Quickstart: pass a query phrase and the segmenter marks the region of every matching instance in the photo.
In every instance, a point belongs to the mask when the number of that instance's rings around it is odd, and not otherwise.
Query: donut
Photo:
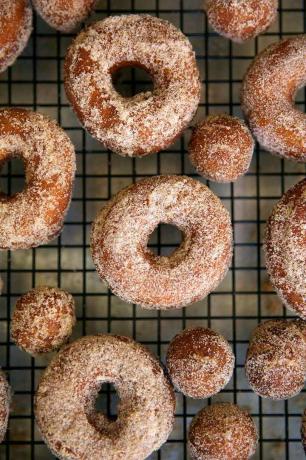
[[[21,109],[5,109],[0,111],[0,166],[14,157],[18,157],[24,161],[26,186],[23,191],[10,197],[0,192],[0,249],[26,249],[44,244],[53,239],[61,232],[65,215],[70,203],[75,169],[75,154],[73,145],[63,130],[53,121],[41,114]]]
[[[16,345],[25,351],[33,355],[54,351],[62,346],[68,340],[72,333],[72,330],[76,322],[74,299],[69,293],[57,288],[41,286],[30,291],[18,299],[13,313],[11,327],[11,336]]]
[[[16,59],[23,51],[29,39],[32,29],[32,9],[29,0],[0,0],[0,73],[5,71],[8,67],[14,63]]]
[[[250,165],[254,149],[254,141],[250,132],[246,125],[238,118],[223,114],[210,116],[200,122],[193,131],[189,145],[189,157],[191,162],[199,174],[210,180],[218,182],[230,182],[235,181],[242,175],[246,173]]]
[[[305,453],[306,455],[306,408],[304,411],[304,414],[302,418],[301,430],[301,434],[302,442]]]
[[[293,105],[297,91],[306,83],[306,35],[301,35],[271,45],[256,57],[247,72],[242,85],[241,101],[243,110],[252,132],[263,148],[272,153],[281,157],[298,162],[306,162],[306,115],[300,111]]]
[[[181,134],[195,114],[200,98],[201,85],[194,52],[190,43],[183,33],[166,20],[147,15],[123,15],[110,17],[91,25],[79,34],[66,54],[64,78],[67,97],[82,124],[90,133],[95,138],[113,151],[124,156],[142,156],[157,152],[169,146]],[[153,91],[142,92],[130,98],[123,97],[115,90],[112,81],[112,75],[122,68],[131,66],[145,69],[153,79],[154,85]]]
[[[278,0],[206,0],[204,3],[209,23],[214,30],[221,35],[235,42],[240,43],[253,38],[266,30],[275,20],[277,14]]]
[[[300,320],[291,321],[281,320],[270,320],[258,325],[253,332],[249,346],[245,366],[247,379],[253,391],[262,397],[269,398],[276,400],[291,398],[299,393],[303,388],[306,376],[306,326],[304,322]]]
[[[233,404],[229,403],[219,403],[203,408],[192,420],[189,432],[188,445],[191,457],[194,460],[247,460],[255,453],[258,440],[257,430],[254,422],[248,412]]]
[[[160,447],[167,439],[172,429],[174,420],[175,400],[174,392],[157,360],[146,348],[126,337],[111,335],[98,335],[96,336],[85,336],[62,349],[53,360],[43,375],[38,387],[35,403],[36,420],[42,436],[54,455],[60,459],[105,460],[143,460]],[[96,412],[94,405],[100,389],[105,382],[113,383],[120,399],[117,421],[113,422],[101,412]]]
[[[195,180],[184,176],[157,176],[144,179],[120,191],[98,214],[93,224],[91,235],[91,249],[94,263],[99,275],[115,294],[127,302],[134,303],[149,309],[161,309],[180,308],[203,298],[217,286],[225,276],[231,261],[232,253],[232,232],[229,214],[220,201],[206,186]],[[184,235],[183,243],[168,257],[156,256],[147,246],[150,235],[160,223],[175,225]]]
[[[209,398],[219,392],[229,381],[233,373],[235,358],[230,346],[223,336],[207,328],[198,327],[191,329],[186,329],[176,335],[170,343],[167,353],[166,359],[168,371],[173,384],[177,390],[181,392],[186,396],[201,399]]]
[[[6,378],[4,372],[0,371],[0,443],[3,441],[7,430],[9,416],[11,399],[11,390]]]
[[[52,27],[62,32],[71,32],[75,30],[79,24],[85,20],[94,8],[98,0],[32,0],[33,5],[39,14],[43,19],[46,22]]]
[[[293,311],[303,319],[306,320],[306,286],[305,282],[306,276],[306,178],[298,183],[287,191],[276,205],[267,223],[265,233],[264,249],[266,261],[266,265],[272,284],[286,307]]]

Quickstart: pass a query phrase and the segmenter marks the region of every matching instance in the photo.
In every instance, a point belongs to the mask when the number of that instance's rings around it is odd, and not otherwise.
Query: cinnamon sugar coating
[[[242,108],[249,123],[251,130],[263,148],[281,157],[300,162],[306,162],[306,115],[297,109],[294,105],[294,101],[297,91],[306,84],[306,34],[272,44],[256,57],[247,72],[243,82],[241,95],[242,101]]]
[[[158,361],[146,348],[127,337],[111,335],[84,336],[61,350],[48,367],[42,377],[37,390],[35,405],[36,420],[42,436],[56,458],[71,460],[143,460],[160,447],[167,439],[173,427],[175,404],[174,392]],[[102,383],[113,383],[119,396],[118,417],[114,423],[104,413],[95,411],[95,402]]]
[[[72,330],[76,322],[74,299],[69,293],[57,288],[54,288],[41,286],[32,290],[18,299],[13,313],[11,327],[11,336],[13,341],[21,348],[25,351],[34,355],[53,351],[61,347],[68,340],[72,333]]]
[[[32,8],[29,0],[0,0],[0,73],[5,71],[7,67],[13,64],[18,56],[21,54],[27,43],[32,30]]]
[[[184,176],[158,176],[142,180],[120,191],[100,212],[93,223],[91,238],[91,247],[93,259],[99,275],[107,283],[114,293],[126,301],[138,304],[145,308],[156,309],[180,308],[203,298],[216,288],[227,272],[232,256],[232,233],[230,217],[220,200],[206,186],[195,180]],[[184,235],[184,239],[180,247],[168,257],[155,256],[147,246],[150,235],[160,223],[172,224],[180,229]]]
[[[191,329],[186,329],[174,337],[170,343],[167,353],[167,367],[172,382],[178,391],[189,397],[203,399],[208,398],[217,393],[228,383],[232,375],[234,366],[235,358],[230,346],[226,340],[219,334],[210,329],[199,327]]]
[[[26,185],[23,191],[10,197],[0,192],[0,249],[26,249],[44,244],[53,239],[61,232],[65,215],[70,203],[75,169],[75,155],[74,148],[70,140],[63,130],[53,121],[41,114],[21,109],[5,109],[0,111],[0,166],[16,156],[24,161]]]
[[[65,87],[67,96],[83,126],[99,141],[113,151],[124,156],[142,156],[157,152],[169,146],[181,134],[195,114],[200,98],[200,80],[194,52],[190,43],[183,33],[166,20],[147,15],[123,15],[110,17],[91,25],[79,34],[67,52],[65,63]],[[132,97],[125,98],[116,91],[112,82],[112,73],[125,66],[143,67],[152,77],[154,84],[153,91],[142,92]]]
[[[8,383],[4,372],[0,371],[0,443],[2,442],[5,436],[7,429],[10,409],[11,397],[11,389]]]
[[[193,419],[190,427],[188,444],[191,457],[194,460],[247,460],[252,457],[256,450],[258,439],[257,430],[254,422],[247,411],[231,403],[218,403],[204,408]]]
[[[245,367],[248,380],[252,390],[261,396],[277,400],[290,398],[298,394],[303,388],[306,376],[306,326],[304,321],[300,320],[291,321],[281,320],[271,320],[260,324],[253,332],[250,342]]]
[[[249,130],[241,119],[224,114],[220,115],[212,115],[203,120],[197,125],[192,134],[189,145],[189,156],[191,162],[199,174],[210,180],[221,182],[229,182],[234,181],[247,172],[251,161],[254,148],[254,141]]]
[[[52,27],[62,32],[70,32],[75,30],[79,24],[85,20],[94,8],[98,0],[32,0],[33,5],[42,18]]]
[[[266,226],[265,245],[264,243],[267,270],[270,276],[271,281],[282,301],[289,309],[293,311],[303,319],[306,320],[306,213],[306,178],[288,190],[274,208]]]
[[[278,0],[204,0],[204,7],[207,13],[209,23],[218,33],[230,39],[235,42],[240,43],[255,37],[266,30],[274,21],[277,14]]]

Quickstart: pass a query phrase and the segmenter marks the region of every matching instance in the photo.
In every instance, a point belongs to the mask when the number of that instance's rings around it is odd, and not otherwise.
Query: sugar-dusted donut
[[[10,409],[11,397],[11,389],[7,381],[5,374],[0,369],[0,442],[2,442],[5,436],[7,429]]]
[[[271,320],[260,324],[253,331],[248,350],[245,367],[248,380],[253,391],[263,397],[274,399],[287,399],[292,397],[299,393],[303,388],[306,376],[306,324],[300,320],[291,321],[281,320]]]
[[[263,148],[270,152],[285,158],[299,162],[306,162],[306,115],[293,106],[296,93],[306,82],[306,34],[295,37],[272,44],[256,57],[247,72],[243,82],[241,97],[243,110],[253,133]]]
[[[247,40],[255,37],[266,30],[274,21],[276,17],[278,4],[278,0],[204,0],[204,7],[206,10],[209,23],[218,33],[230,39],[235,42],[241,43]]]
[[[195,114],[200,98],[200,81],[194,52],[190,43],[183,33],[166,20],[147,15],[124,15],[114,16],[93,24],[79,34],[67,52],[65,63],[65,87],[68,99],[84,127],[98,140],[104,143],[106,147],[122,155],[141,156],[160,151],[168,146],[181,134]],[[112,74],[121,68],[128,66],[143,67],[151,76],[154,82],[153,92],[142,92],[130,98],[122,97],[113,87]]]
[[[287,191],[281,199],[275,206],[266,226],[265,241],[264,245],[266,260],[266,265],[272,284],[286,307],[293,311],[306,321],[306,209],[306,178],[298,183]]]
[[[72,330],[76,322],[75,309],[75,305],[73,297],[67,292],[57,288],[53,288],[45,286],[41,286],[30,291],[18,299],[13,314],[11,324],[11,336],[13,341],[21,348],[25,351],[34,355],[42,353],[50,352],[57,349],[67,342],[72,333]]]
[[[175,404],[174,392],[157,360],[146,348],[126,337],[110,335],[86,336],[62,349],[53,360],[43,375],[38,387],[35,404],[36,420],[43,438],[56,457],[69,460],[126,460],[143,460],[160,447],[167,439],[173,427]],[[101,412],[96,412],[94,406],[100,388],[105,382],[114,384],[119,396],[118,419],[114,422]]]
[[[235,358],[231,348],[229,344],[223,336],[212,330],[207,328],[197,327],[183,330],[172,339],[169,346],[166,357],[167,367],[172,382],[178,391],[189,397],[203,399],[208,398],[217,393],[228,383],[233,373]]]
[[[246,173],[250,165],[254,149],[254,141],[250,132],[246,125],[238,118],[225,114],[219,115],[212,115],[201,121],[194,129],[189,144],[189,155],[191,162],[199,174],[210,180],[220,182],[228,182],[235,181],[242,175]]]
[[[0,0],[0,73],[6,70],[7,67],[13,64],[17,57],[21,54],[27,43],[32,30],[32,8],[29,0]]]
[[[188,445],[192,460],[247,460],[252,457],[256,450],[258,439],[256,426],[248,412],[234,404],[228,403],[218,403],[204,408],[195,416],[191,423],[189,434]]]
[[[98,0],[32,0],[33,5],[42,18],[52,27],[62,32],[70,32],[76,29],[79,24],[84,21],[94,8]]]
[[[12,196],[0,195],[0,249],[26,249],[46,243],[56,237],[61,231],[65,214],[70,204],[75,168],[75,154],[73,145],[63,130],[53,121],[41,114],[21,109],[5,109],[0,111],[0,166],[13,157],[18,157],[23,160],[25,167],[26,185],[23,191]]]
[[[227,272],[232,257],[232,234],[230,216],[219,199],[206,186],[195,180],[184,176],[158,176],[142,180],[133,185],[122,190],[103,208],[94,221],[91,238],[91,246],[94,263],[101,278],[106,281],[114,293],[126,301],[138,304],[145,308],[158,309],[180,308],[203,298],[216,288]],[[172,224],[180,229],[184,235],[183,244],[168,257],[155,256],[147,246],[149,236],[160,223]]]

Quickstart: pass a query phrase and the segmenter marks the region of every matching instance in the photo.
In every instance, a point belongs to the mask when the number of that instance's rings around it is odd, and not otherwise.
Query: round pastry
[[[0,111],[0,166],[14,157],[19,157],[24,161],[26,185],[23,191],[12,196],[7,196],[0,192],[0,249],[26,249],[44,244],[53,239],[61,232],[65,215],[70,203],[75,169],[75,154],[73,145],[66,134],[55,122],[40,114],[22,109],[6,109]]]
[[[169,346],[166,359],[167,363],[167,367],[172,382],[178,391],[189,397],[203,399],[208,398],[217,393],[228,383],[233,373],[235,358],[230,346],[224,337],[210,329],[198,327],[197,328],[184,330],[174,337]]]
[[[85,20],[94,8],[98,0],[32,0],[33,5],[42,18],[52,27],[62,32],[70,32],[75,30],[79,24]]]
[[[299,162],[306,162],[306,115],[297,109],[294,105],[296,93],[306,83],[306,35],[301,35],[271,45],[255,58],[246,75],[242,87],[242,107],[251,129],[254,135],[263,148],[279,156]]]
[[[95,459],[112,460],[116,459],[143,460],[160,447],[167,439],[173,427],[175,404],[174,392],[157,360],[146,348],[126,337],[107,335],[86,336],[64,348],[53,360],[43,375],[38,388],[36,398],[36,419],[43,438],[55,456],[64,459]],[[113,383],[119,395],[118,417],[115,423],[102,413],[95,411],[95,401],[103,383]]]
[[[306,455],[306,410],[305,408],[304,413],[302,420],[301,429],[301,434],[302,442],[305,453]]]
[[[29,39],[32,29],[32,9],[29,0],[0,0],[0,73],[6,70],[6,68],[14,63],[16,59],[23,51]]]
[[[249,130],[245,124],[238,118],[223,114],[208,117],[197,125],[192,134],[189,146],[189,154],[191,162],[199,174],[210,180],[221,182],[229,182],[237,180],[240,176],[246,173],[249,167],[254,149],[254,141]]]
[[[290,398],[298,394],[303,388],[306,376],[306,327],[303,321],[270,320],[258,325],[253,332],[249,345],[245,367],[248,380],[253,391],[261,396],[277,400]]]
[[[306,259],[305,255],[306,251],[306,178],[287,191],[275,207],[267,223],[264,248],[265,252],[267,270],[270,276],[273,285],[284,304],[306,321]]]
[[[255,37],[266,30],[275,20],[277,14],[278,0],[205,0],[204,4],[207,14],[208,20],[213,29],[221,35],[226,37],[237,43],[241,43],[247,40]]]
[[[233,404],[227,403],[219,403],[204,408],[195,416],[191,423],[188,442],[190,452],[192,460],[247,460],[255,453],[258,440],[257,430],[255,424],[250,416],[248,412]]]
[[[13,341],[21,348],[25,351],[34,355],[53,351],[61,347],[68,340],[72,333],[72,330],[76,322],[74,299],[69,293],[57,288],[45,287],[41,286],[32,290],[18,299],[15,308],[12,318],[11,329],[11,336]]]
[[[2,442],[5,436],[7,430],[9,415],[11,399],[11,390],[6,378],[5,374],[0,370],[0,443]]]
[[[91,246],[94,263],[101,278],[106,281],[114,293],[126,301],[138,304],[145,308],[158,309],[180,308],[203,298],[216,288],[227,272],[232,256],[232,232],[229,214],[220,201],[206,186],[195,180],[184,176],[158,176],[142,180],[120,191],[97,216],[93,225],[91,239]],[[147,246],[150,235],[160,223],[172,224],[180,229],[184,236],[183,243],[168,257],[156,256]]]
[[[157,152],[169,146],[181,134],[195,114],[200,98],[200,80],[194,52],[190,43],[183,33],[166,20],[147,15],[123,15],[109,17],[90,26],[80,33],[69,49],[65,61],[65,87],[67,96],[83,126],[98,140],[111,150],[122,155],[142,156]],[[155,83],[153,91],[142,92],[130,98],[123,97],[115,90],[112,81],[112,75],[121,68],[130,66],[143,68],[149,73]]]

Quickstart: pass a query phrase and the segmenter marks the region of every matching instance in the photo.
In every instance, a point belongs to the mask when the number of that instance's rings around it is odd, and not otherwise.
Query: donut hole
[[[13,157],[8,159],[2,163],[1,168],[1,173],[0,194],[10,197],[12,197],[24,190],[26,186],[25,169],[24,161],[18,156]]]
[[[174,225],[162,223],[157,226],[153,232],[149,237],[147,245],[151,252],[156,256],[170,257],[181,247],[185,238],[183,232],[179,228]]]
[[[107,416],[108,420],[111,422],[115,422],[118,418],[118,411],[119,397],[115,387],[112,383],[103,383],[99,391],[95,400],[94,409],[96,413],[101,413]]]
[[[151,94],[153,92],[154,86],[153,80],[149,72],[142,66],[138,64],[132,63],[125,63],[117,66],[111,70],[112,80],[113,85],[116,91],[122,96],[126,98],[130,98],[140,93],[147,93]]]
[[[306,89],[305,86],[300,87],[294,96],[294,100],[296,108],[301,111],[304,112],[306,109],[306,98],[305,94]]]

